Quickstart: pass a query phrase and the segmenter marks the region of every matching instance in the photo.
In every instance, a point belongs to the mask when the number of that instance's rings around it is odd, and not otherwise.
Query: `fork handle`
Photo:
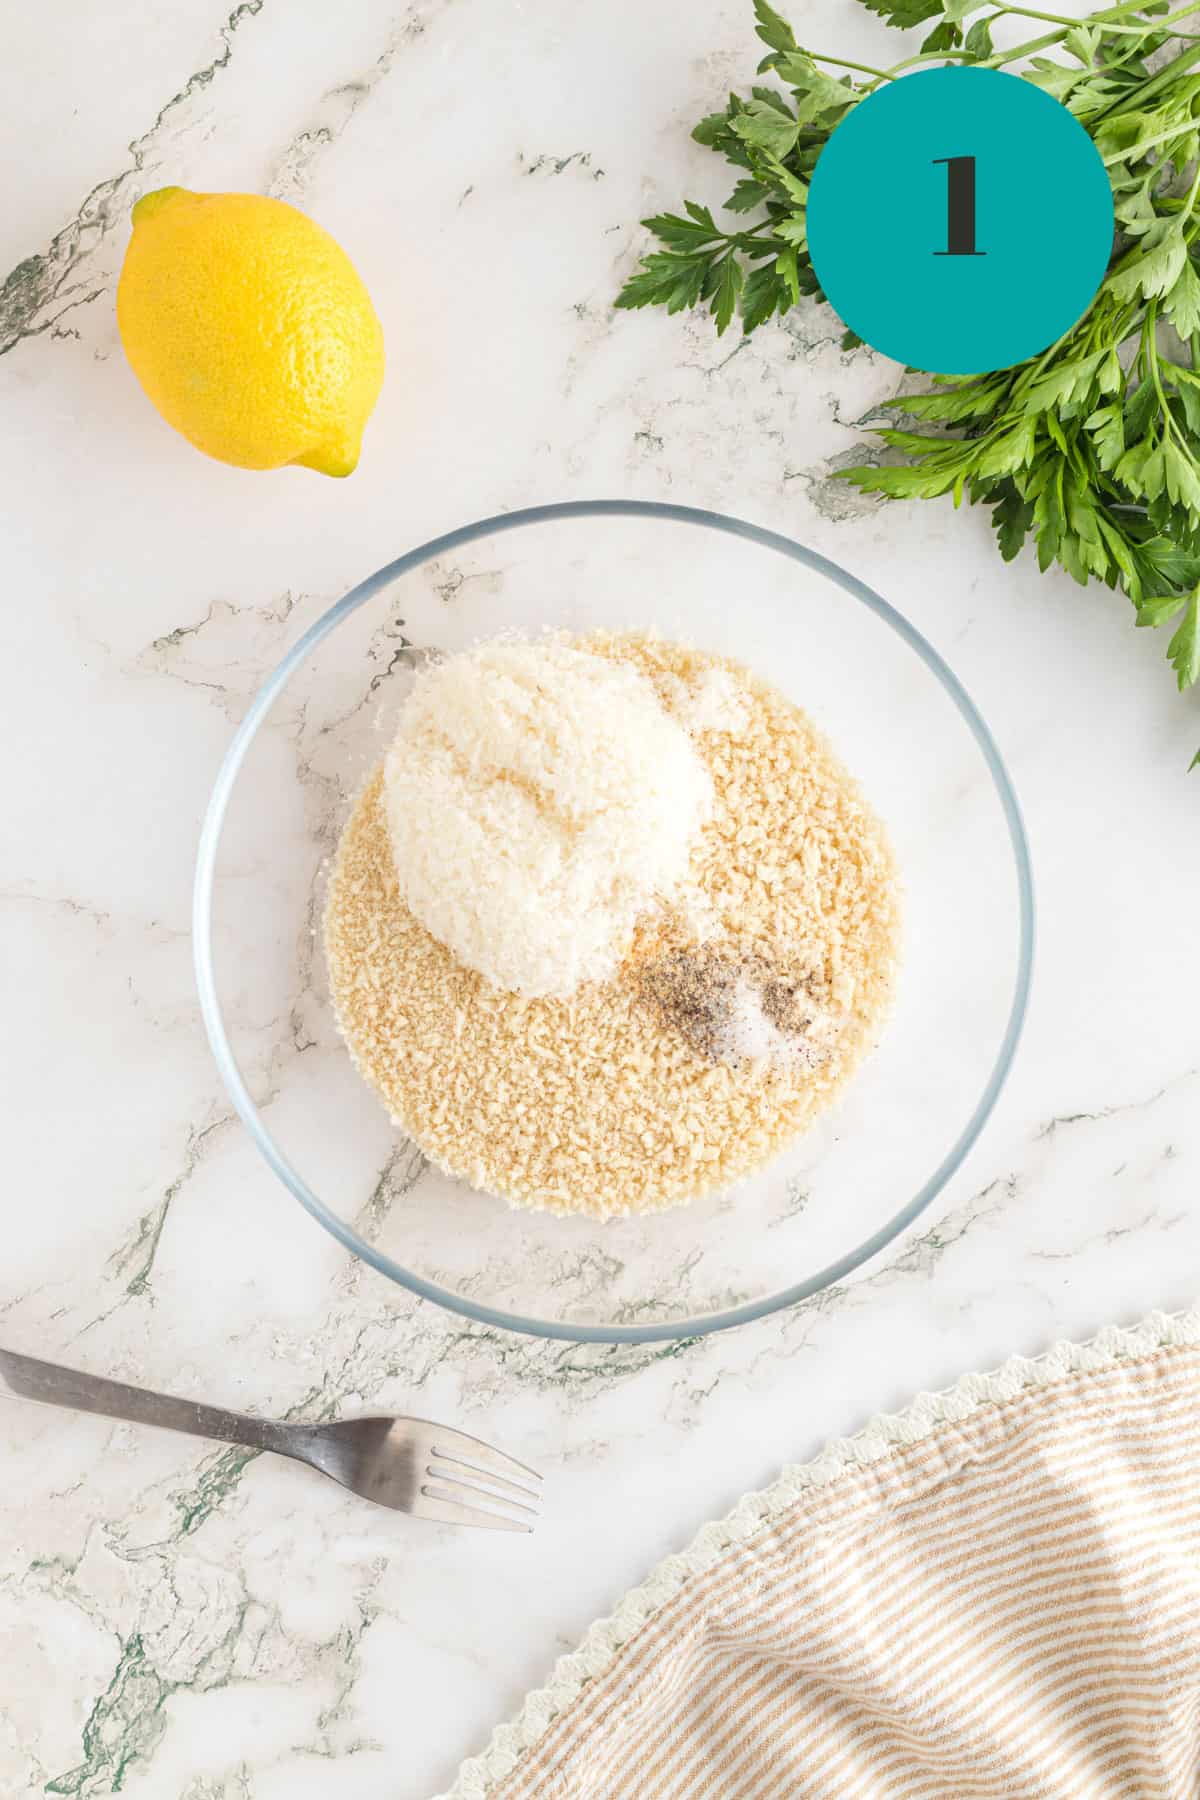
[[[0,1348],[0,1384],[18,1398],[177,1431],[233,1444],[295,1456],[298,1448],[292,1428],[282,1422],[260,1419],[76,1371]]]

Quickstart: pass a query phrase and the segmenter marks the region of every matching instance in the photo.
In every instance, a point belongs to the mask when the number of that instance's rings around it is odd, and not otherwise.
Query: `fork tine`
[[[411,1508],[414,1514],[438,1521],[529,1534],[533,1529],[533,1525],[501,1513],[484,1510],[458,1501],[451,1492],[423,1486],[417,1503]]]
[[[465,1481],[466,1485],[478,1485],[497,1491],[496,1498],[513,1496],[516,1502],[539,1502],[542,1497],[540,1489],[519,1484],[480,1466],[449,1455],[435,1448],[430,1452],[435,1461],[427,1471],[433,1478],[451,1482]]]
[[[448,1472],[444,1467],[430,1464],[425,1473],[428,1480],[437,1484],[440,1490],[451,1492],[462,1492],[482,1500],[510,1513],[524,1514],[535,1520],[538,1516],[538,1497],[526,1494],[525,1501],[514,1499],[477,1479],[472,1479],[470,1471],[463,1475]],[[499,1478],[486,1478],[498,1483]],[[534,1504],[526,1504],[527,1500],[533,1500]]]
[[[441,1455],[495,1475],[520,1482],[522,1477],[539,1483],[542,1479],[540,1474],[484,1442],[454,1429],[435,1425],[431,1434],[431,1450],[434,1455]]]

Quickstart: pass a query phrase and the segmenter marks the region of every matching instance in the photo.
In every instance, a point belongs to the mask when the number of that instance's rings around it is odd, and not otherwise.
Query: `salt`
[[[716,1035],[714,1047],[717,1061],[735,1063],[745,1060],[777,1060],[792,1050],[794,1042],[773,1023],[764,1010],[761,990],[747,978],[740,977],[728,1002],[728,1010]]]

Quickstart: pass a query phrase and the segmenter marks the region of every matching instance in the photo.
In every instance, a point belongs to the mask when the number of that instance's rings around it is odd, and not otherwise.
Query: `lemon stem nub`
[[[135,203],[131,216],[134,226],[148,222],[165,206],[173,202],[177,197],[185,195],[189,191],[177,186],[167,186],[149,192]]]
[[[346,477],[354,471],[359,460],[361,449],[361,438],[344,440],[336,445],[319,447],[294,460],[297,465],[334,477]]]

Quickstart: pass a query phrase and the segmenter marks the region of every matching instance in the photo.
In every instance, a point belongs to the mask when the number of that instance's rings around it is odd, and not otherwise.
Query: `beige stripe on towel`
[[[687,1556],[672,1560],[556,1671],[555,1680],[459,1779],[453,1800],[920,1800],[1113,1800],[1195,1800],[1200,1791],[1200,1317],[1163,1319],[966,1382],[831,1451],[703,1533]]]

